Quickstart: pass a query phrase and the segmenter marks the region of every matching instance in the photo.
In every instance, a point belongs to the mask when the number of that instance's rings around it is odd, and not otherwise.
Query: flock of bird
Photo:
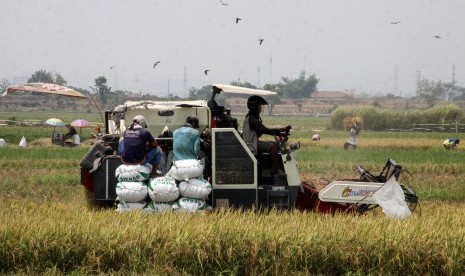
[[[399,24],[402,22],[400,21],[394,21],[390,23],[390,24],[394,25]],[[437,35],[432,36],[437,39],[441,39],[441,36]]]
[[[243,18],[236,17],[235,19],[235,23],[238,24],[242,19]],[[390,24],[395,25],[399,24],[402,22],[400,21],[392,21],[394,22],[390,22]],[[153,65],[153,68],[154,70],[159,63],[160,65],[160,61],[156,61]],[[228,4],[223,2],[222,0],[219,0],[222,6],[228,6]],[[259,38],[259,45],[263,45],[262,44],[264,40],[263,38]],[[436,39],[441,39],[441,36],[437,35],[432,36]],[[209,69],[207,69],[203,71],[206,76],[210,70]],[[109,68],[112,69],[116,66],[114,65]]]
[[[242,19],[243,18],[236,17],[235,19],[235,23],[238,24]],[[153,64],[153,69],[157,68],[156,67],[160,62],[161,61],[158,61]],[[263,38],[259,38],[259,45],[262,45],[264,40]],[[228,6],[228,4],[223,2],[222,0],[219,0],[222,5],[224,6]],[[206,75],[207,76],[209,71],[211,70],[207,69],[205,70],[204,71],[204,75]],[[114,66],[113,66],[109,68],[112,69],[113,69]]]

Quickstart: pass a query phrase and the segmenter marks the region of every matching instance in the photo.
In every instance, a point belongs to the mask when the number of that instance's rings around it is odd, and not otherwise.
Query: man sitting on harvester
[[[121,156],[121,159],[124,164],[133,165],[141,164],[144,165],[148,163],[152,165],[152,170],[149,177],[153,178],[159,176],[158,165],[162,157],[161,152],[157,150],[158,144],[150,132],[146,129],[147,127],[145,117],[141,115],[134,116],[133,122],[129,128],[125,130],[122,137],[123,139],[119,144],[119,152]]]
[[[248,97],[247,106],[249,110],[246,116],[243,125],[243,139],[253,154],[256,155],[262,153],[270,153],[271,165],[271,175],[278,177],[286,177],[286,173],[282,170],[280,168],[278,164],[278,155],[279,147],[276,142],[266,141],[260,141],[259,138],[264,134],[281,136],[290,131],[291,127],[290,125],[283,128],[268,128],[263,125],[260,115],[262,109],[262,105],[268,105],[267,101],[263,98],[256,95]]]
[[[199,119],[196,115],[192,115],[187,117],[186,122],[181,128],[177,129],[173,132],[173,151],[175,160],[180,160],[197,159],[200,151],[200,133],[198,129],[199,127]]]

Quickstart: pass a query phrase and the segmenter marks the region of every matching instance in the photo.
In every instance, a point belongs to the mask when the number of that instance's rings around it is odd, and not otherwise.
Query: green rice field
[[[408,184],[420,197],[420,205],[411,217],[401,220],[388,218],[378,209],[365,215],[324,215],[310,212],[290,211],[273,211],[264,213],[253,210],[187,214],[177,213],[144,214],[138,213],[117,213],[112,209],[95,209],[87,206],[85,192],[80,183],[80,160],[90,148],[89,138],[93,128],[81,129],[83,145],[77,148],[65,148],[50,144],[51,127],[0,126],[0,135],[8,144],[0,150],[0,200],[0,273],[10,275],[265,275],[462,275],[465,270],[465,220],[463,213],[465,206],[465,146],[459,145],[458,150],[444,150],[441,142],[452,135],[465,140],[464,134],[424,132],[379,132],[363,131],[358,135],[358,150],[342,150],[348,135],[347,131],[326,131],[327,118],[295,117],[263,117],[263,122],[269,126],[293,125],[290,142],[300,142],[301,148],[295,153],[303,181],[321,178],[332,180],[356,177],[355,166],[362,165],[371,172],[379,173],[388,158],[392,158],[413,176]],[[99,121],[99,115],[71,114],[68,121],[81,117],[91,121]],[[28,147],[21,149],[18,145],[22,136],[27,137]],[[33,117],[45,120],[60,115],[38,114]],[[321,134],[321,142],[310,141],[314,133]],[[16,115],[0,113],[0,120]]]

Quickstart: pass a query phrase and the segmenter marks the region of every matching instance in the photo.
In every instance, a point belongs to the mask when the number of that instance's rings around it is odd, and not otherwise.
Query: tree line
[[[267,84],[262,87],[258,87],[248,82],[240,82],[234,81],[229,84],[254,89],[261,89],[273,91],[278,95],[267,98],[270,106],[269,112],[272,114],[274,105],[281,103],[281,99],[308,99],[317,89],[319,80],[314,73],[306,77],[306,72],[302,71],[297,78],[282,77],[278,83],[273,83]],[[450,82],[434,81],[425,79],[418,82],[416,92],[417,97],[425,100],[430,108],[440,101],[461,101],[465,100],[465,88]],[[90,89],[70,86],[72,88],[86,95],[95,96],[103,107],[112,107],[124,103],[128,98],[130,91],[124,90],[114,90],[109,85],[105,76],[100,76],[96,78],[93,86],[89,86]],[[61,74],[48,71],[42,69],[34,72],[28,80],[28,83],[37,82],[51,83],[61,85],[66,85],[67,81]],[[191,100],[202,99],[209,99],[211,96],[211,84],[200,88],[192,87],[188,90],[189,94],[187,99]],[[148,94],[140,94],[140,100],[159,100],[162,98]],[[0,88],[3,92],[10,84],[5,78],[0,81]],[[182,98],[171,94],[167,96],[169,100],[177,100]],[[223,100],[228,95],[220,95],[217,100]]]

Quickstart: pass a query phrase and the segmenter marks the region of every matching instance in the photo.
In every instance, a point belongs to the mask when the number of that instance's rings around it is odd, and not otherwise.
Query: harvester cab
[[[102,143],[96,143],[81,161],[81,182],[85,187],[94,203],[113,204],[117,196],[115,190],[118,181],[115,175],[115,170],[121,163],[117,150],[120,137],[135,115],[142,115],[146,118],[147,128],[161,144],[172,142],[172,138],[167,134],[183,126],[187,117],[195,114],[199,119],[199,129],[202,134],[201,138],[206,142],[202,148],[205,167],[203,177],[211,184],[212,190],[207,201],[213,208],[279,208],[290,209],[294,208],[301,182],[294,155],[300,144],[288,144],[288,135],[275,139],[281,148],[278,158],[281,169],[286,173],[286,177],[272,177],[271,172],[271,159],[269,154],[253,155],[243,140],[238,126],[237,119],[232,117],[230,108],[219,105],[214,98],[219,94],[224,93],[269,96],[275,95],[275,92],[214,83],[212,87],[212,97],[206,101],[146,101],[128,102],[113,109],[105,112],[105,123],[106,133],[103,137]],[[165,147],[166,155],[171,148]]]

